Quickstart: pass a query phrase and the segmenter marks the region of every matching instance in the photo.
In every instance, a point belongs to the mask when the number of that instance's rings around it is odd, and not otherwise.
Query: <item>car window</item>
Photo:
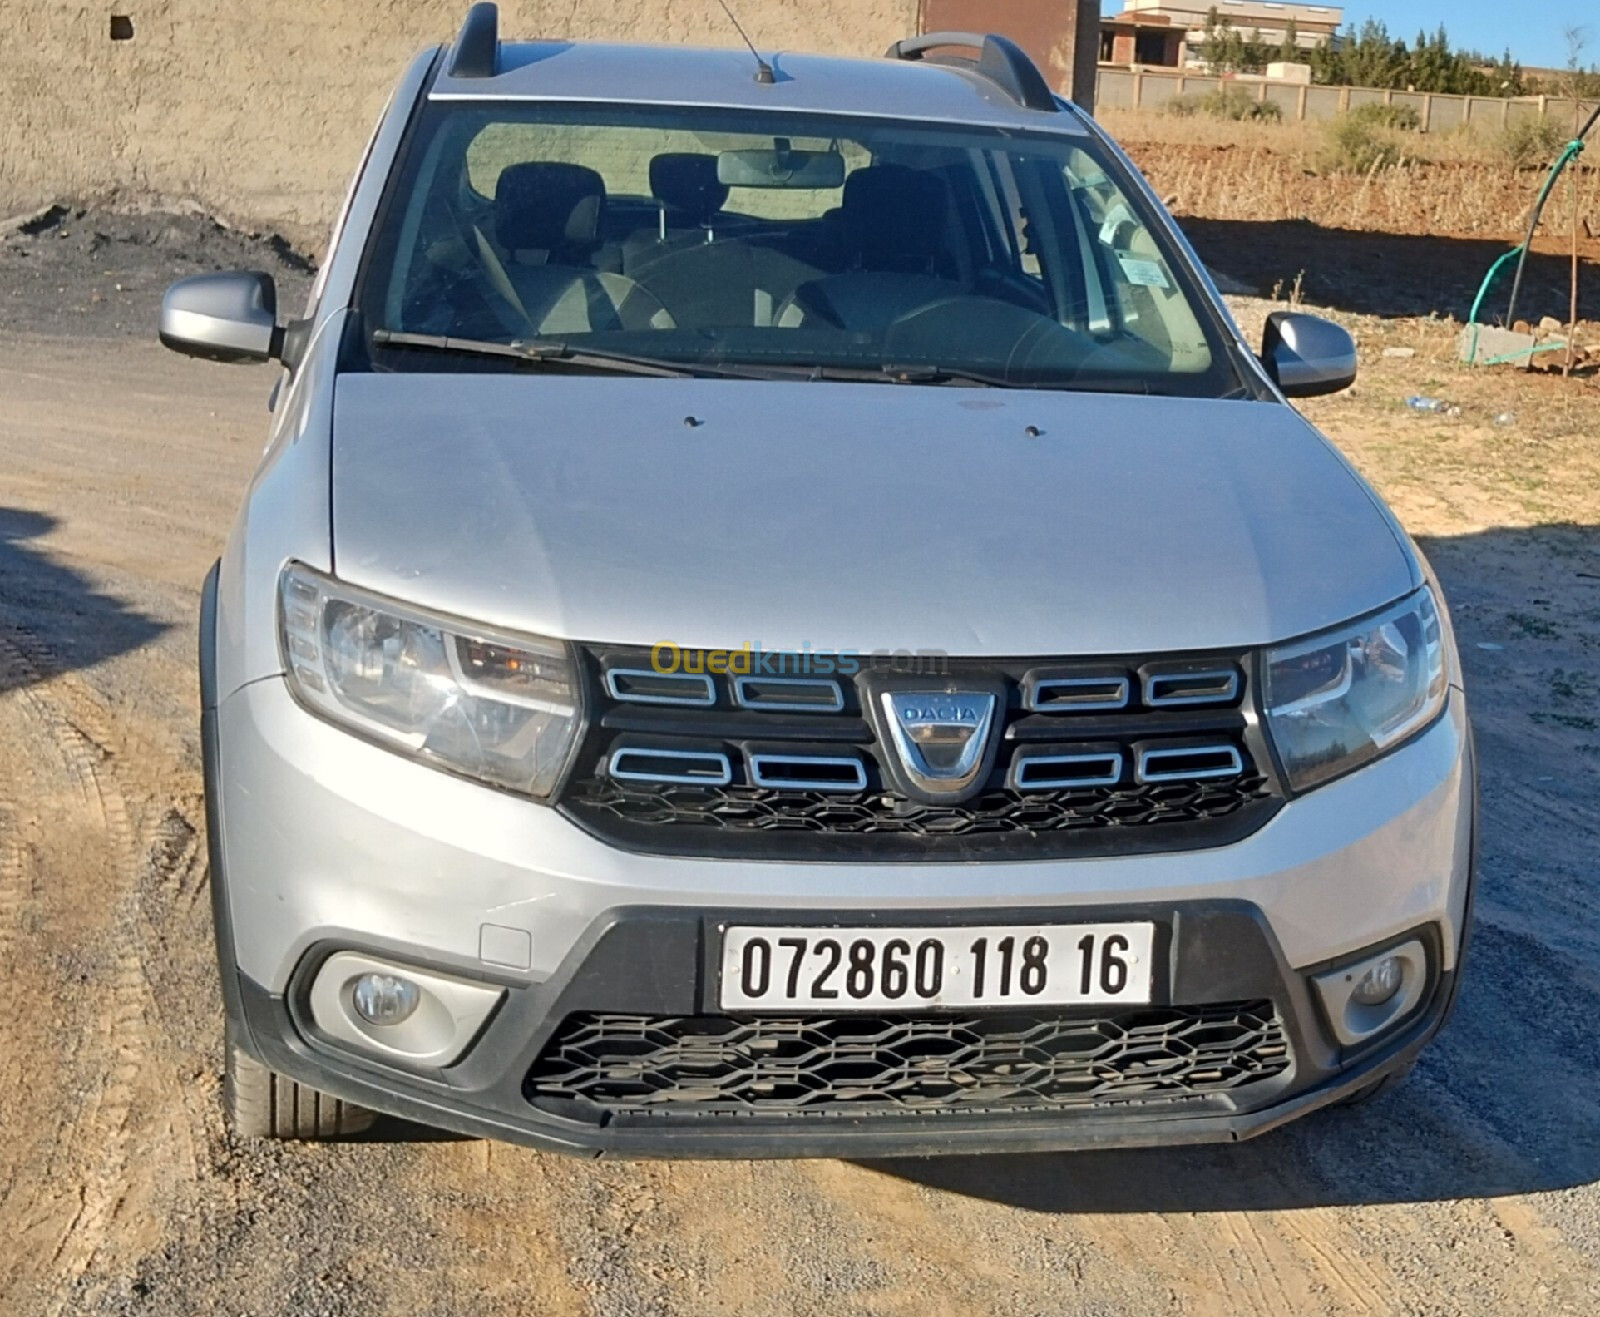
[[[491,122],[473,137],[466,150],[467,177],[472,188],[485,202],[492,199],[504,168],[528,161],[550,160],[585,165],[600,173],[609,198],[652,198],[651,165],[658,157],[737,150],[750,145],[748,135],[703,133],[665,128],[621,132],[615,127],[586,130],[573,124]],[[728,210],[753,217],[805,219],[838,205],[843,186],[827,189],[782,189],[734,188]],[[835,150],[844,154],[847,171],[871,162],[865,154],[838,140],[789,139],[794,150],[813,152]]]
[[[449,101],[428,106],[393,185],[359,295],[380,364],[411,369],[380,350],[393,337],[427,335],[498,344],[552,343],[694,365],[912,375],[1034,386],[1116,388],[1217,396],[1238,388],[1203,298],[1174,257],[1162,225],[1087,136],[766,112]]]

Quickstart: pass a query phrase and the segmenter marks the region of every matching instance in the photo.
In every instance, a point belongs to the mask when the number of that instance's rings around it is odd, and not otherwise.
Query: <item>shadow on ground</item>
[[[36,683],[59,671],[82,669],[137,648],[164,632],[164,626],[96,590],[81,574],[60,564],[34,542],[53,531],[57,520],[43,513],[0,506],[0,692]]]
[[[1302,274],[1304,299],[1313,305],[1384,317],[1449,315],[1465,322],[1484,276],[1511,245],[1499,240],[1407,235],[1329,228],[1304,220],[1244,221],[1186,217],[1179,222],[1205,263],[1265,297],[1279,284],[1285,298]],[[1569,311],[1570,256],[1538,253],[1529,257],[1516,316],[1534,321],[1547,314],[1565,322]],[[1600,319],[1600,263],[1593,259],[1595,244],[1590,242],[1580,269],[1580,314],[1590,320]],[[1485,301],[1483,317],[1488,323],[1504,317],[1510,290],[1511,271],[1509,265]]]
[[[873,1169],[939,1189],[1041,1212],[1082,1213],[1240,1211],[1483,1198],[1560,1190],[1600,1180],[1600,893],[1600,674],[1600,528],[1569,525],[1495,531],[1423,542],[1453,607],[1478,740],[1483,798],[1478,914],[1458,1009],[1406,1084],[1360,1108],[1320,1112],[1246,1144],[1216,1147],[872,1162]]]

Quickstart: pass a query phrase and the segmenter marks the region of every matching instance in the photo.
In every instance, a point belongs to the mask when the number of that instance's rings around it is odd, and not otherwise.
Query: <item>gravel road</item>
[[[1460,1011],[1408,1085],[1361,1109],[1322,1114],[1245,1146],[1165,1152],[850,1163],[588,1163],[383,1124],[364,1142],[310,1148],[237,1143],[219,1116],[220,1006],[212,969],[193,655],[198,591],[264,440],[270,370],[189,363],[140,336],[173,251],[105,240],[100,263],[66,260],[29,286],[57,239],[41,231],[0,250],[0,473],[0,986],[0,1238],[0,1314],[327,1314],[1590,1313],[1600,1310],[1600,808],[1600,457],[1600,395],[1520,380],[1448,417],[1417,420],[1392,401],[1449,375],[1446,340],[1419,326],[1415,359],[1374,361],[1362,390],[1310,409],[1391,497],[1441,570],[1462,633],[1484,765],[1485,829],[1478,925]],[[1542,421],[1510,431],[1487,420],[1510,405]],[[120,281],[128,300],[86,301],[85,289]]]

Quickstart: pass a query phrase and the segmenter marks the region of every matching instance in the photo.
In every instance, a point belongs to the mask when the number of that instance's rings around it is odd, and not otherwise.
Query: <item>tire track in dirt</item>
[[[0,772],[0,981],[10,981],[9,960],[11,945],[19,935],[26,895],[27,845],[22,829],[21,808],[16,798],[15,771]],[[0,693],[20,683],[20,674],[15,671],[6,650],[0,648]],[[6,734],[11,708],[17,702],[0,700],[0,745],[8,747],[20,744],[19,740]]]
[[[1381,1313],[1390,1305],[1396,1286],[1396,1277],[1386,1269],[1381,1270],[1365,1258],[1348,1229],[1341,1229],[1333,1214],[1321,1209],[1309,1209],[1289,1214],[1275,1214],[1275,1222],[1292,1244],[1306,1256],[1310,1273],[1328,1286],[1331,1305],[1338,1309],[1358,1313]]]
[[[826,1161],[803,1164],[803,1172],[832,1206],[850,1218],[849,1233],[871,1240],[876,1254],[906,1268],[904,1291],[912,1314],[924,1300],[934,1302],[937,1311],[955,1313],[1072,1311],[1075,1306],[1091,1311],[1154,1312],[1168,1307],[1172,1290],[1157,1268],[1120,1266],[1133,1243],[1117,1217],[1018,1213],[981,1198],[931,1188],[920,1182],[918,1162],[861,1165]],[[976,1168],[982,1159],[961,1160]]]
[[[878,1225],[886,1216],[898,1219],[900,1245],[933,1250],[949,1263],[948,1274],[992,1273],[991,1284],[1037,1272],[1037,1258],[1049,1249],[1085,1260],[1076,1270],[1088,1296],[1116,1292],[1128,1311],[1153,1311],[1171,1304],[1186,1313],[1236,1315],[1386,1310],[1376,1298],[1383,1282],[1356,1288],[1328,1275],[1329,1247],[1305,1248],[1305,1233],[1285,1213],[1228,1211],[1178,1214],[1084,1212],[1039,1212],[1019,1217],[1002,1203],[951,1195],[898,1180],[847,1181],[818,1166],[818,1172],[839,1183],[839,1194]],[[1327,1303],[1323,1293],[1334,1286],[1348,1294],[1348,1302]],[[972,1263],[975,1240],[988,1245],[987,1263]],[[1049,1158],[1066,1177],[1072,1174],[1071,1158]],[[1044,1302],[1044,1294],[1024,1289],[1018,1301]]]
[[[195,1162],[192,1122],[170,1118],[184,1107],[150,1024],[156,1013],[139,924],[137,877],[145,842],[122,779],[155,796],[143,773],[124,769],[136,756],[118,756],[112,719],[93,692],[72,675],[56,672],[41,644],[15,628],[0,637],[0,668],[6,675],[12,727],[6,743],[14,759],[30,760],[32,771],[12,776],[11,820],[6,854],[6,927],[15,931],[30,922],[30,964],[76,1041],[66,1073],[34,1077],[32,1113],[48,1112],[51,1124],[27,1132],[47,1142],[48,1173],[29,1180],[26,1171],[14,1173],[11,1184],[32,1199],[15,1207],[46,1236],[39,1284],[48,1280],[43,1311],[55,1314],[95,1301],[104,1279],[96,1273],[114,1223],[129,1220],[115,1242],[117,1251],[153,1233],[147,1210],[168,1176]],[[130,1166],[131,1123],[138,1106],[141,1123],[164,1114],[169,1124],[156,1178],[150,1165]],[[22,1034],[7,1050],[19,1058],[48,1054],[48,1030],[25,1008],[20,1019],[0,1028]],[[40,1078],[60,1083],[55,1102],[38,1092]],[[13,963],[15,982],[28,981]],[[13,943],[12,960],[25,958]]]

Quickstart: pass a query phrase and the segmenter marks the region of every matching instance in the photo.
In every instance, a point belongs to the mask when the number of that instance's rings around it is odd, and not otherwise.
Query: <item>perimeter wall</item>
[[[0,0],[0,219],[55,199],[191,203],[234,223],[279,231],[301,248],[316,251],[389,90],[412,55],[427,45],[451,41],[467,9],[467,0],[118,0],[112,5],[53,0]],[[501,25],[505,35],[733,45],[739,42],[715,0],[501,0]],[[733,6],[759,46],[874,56],[918,28],[919,0],[733,0]]]

